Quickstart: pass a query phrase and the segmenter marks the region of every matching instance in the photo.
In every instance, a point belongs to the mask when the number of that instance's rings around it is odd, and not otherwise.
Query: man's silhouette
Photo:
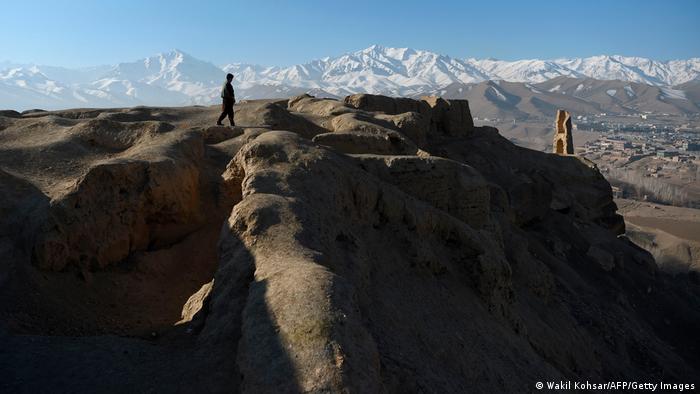
[[[218,117],[217,125],[222,126],[222,121],[227,115],[231,126],[235,126],[234,119],[234,113],[233,108],[235,101],[235,96],[232,84],[231,83],[234,77],[232,74],[228,73],[226,77],[226,81],[222,88],[221,93],[221,98],[223,99],[222,108],[222,112],[219,118]]]

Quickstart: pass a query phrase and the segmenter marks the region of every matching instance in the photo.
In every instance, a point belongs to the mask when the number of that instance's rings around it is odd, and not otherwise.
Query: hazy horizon
[[[231,64],[247,64],[259,66],[282,67],[289,67],[301,64],[304,64],[327,58],[333,58],[362,51],[375,46],[393,49],[409,49],[420,51],[431,52],[457,59],[463,60],[472,59],[502,61],[509,62],[535,60],[552,61],[568,59],[577,59],[608,56],[618,56],[630,58],[641,58],[648,59],[659,62],[666,62],[680,60],[700,59],[700,55],[678,58],[660,59],[631,54],[627,55],[616,53],[600,53],[587,56],[564,56],[548,58],[528,57],[508,59],[493,57],[478,57],[474,56],[458,57],[443,53],[438,52],[429,48],[405,47],[398,47],[376,44],[369,44],[360,48],[350,49],[333,56],[329,55],[310,58],[295,64],[271,64],[253,61],[246,62],[233,60],[220,63],[212,61],[209,59],[197,56],[186,50],[175,47],[161,50],[134,58],[125,58],[113,63],[88,64],[77,66],[67,66],[59,64],[20,62],[13,59],[0,58],[0,66],[13,64],[20,65],[31,65],[57,67],[76,70],[100,67],[113,66],[117,64],[138,61],[151,57],[159,55],[164,55],[174,52],[179,52],[200,60],[211,63],[219,67],[225,66]]]

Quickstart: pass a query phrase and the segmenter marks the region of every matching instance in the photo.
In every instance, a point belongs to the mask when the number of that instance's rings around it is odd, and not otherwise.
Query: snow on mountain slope
[[[66,87],[60,83],[50,79],[45,75],[36,67],[31,67],[27,68],[21,67],[13,68],[0,73],[0,81],[6,84],[28,89],[36,92],[43,93],[47,95],[60,95],[65,93]]]
[[[234,63],[219,67],[178,50],[155,55],[138,61],[79,69],[46,66],[20,65],[9,62],[0,63],[0,107],[21,109],[42,106],[48,109],[82,106],[176,105],[211,104],[217,102],[224,72],[236,74],[234,83],[242,98],[259,98],[279,94],[313,91],[328,96],[340,96],[362,92],[395,96],[418,96],[428,93],[448,92],[450,86],[461,86],[491,80],[537,84],[564,77],[581,79],[616,80],[669,88],[700,79],[700,58],[662,62],[639,57],[599,56],[584,58],[545,60],[536,59],[509,61],[486,59],[458,59],[428,51],[405,48],[389,48],[375,45],[365,49],[335,57],[328,57],[289,67],[264,66],[252,64]],[[614,97],[624,94],[633,99],[630,88],[620,86]],[[677,102],[684,94],[674,92],[661,95]],[[491,89],[492,96],[500,97]]]
[[[652,85],[677,85],[698,78],[700,74],[700,59],[696,58],[664,62],[638,57],[608,56],[593,56],[595,57],[569,59],[504,61],[488,59],[483,60],[469,59],[470,62],[483,70],[493,79],[499,79],[517,82],[524,82],[537,83],[561,76],[580,78],[586,77],[602,80],[619,80],[644,83]]]
[[[28,107],[51,106],[63,103],[78,104],[82,102],[88,102],[82,100],[82,96],[73,89],[57,81],[50,79],[35,66],[29,67],[20,66],[0,71],[0,103],[12,103],[16,106],[7,106],[10,108],[17,107],[21,108]]]
[[[467,62],[430,52],[405,48],[386,48],[378,46],[373,46],[366,49],[337,57],[320,59],[305,64],[282,68],[234,64],[223,66],[224,70],[236,73],[238,82],[248,87],[254,83],[265,84],[283,84],[302,87],[323,89],[336,94],[345,91],[407,95],[441,86],[446,86],[454,82],[477,82],[489,79],[488,75]]]
[[[180,93],[185,101],[190,97],[191,104],[210,103],[218,94],[218,90],[222,80],[222,70],[211,63],[202,61],[180,51],[175,50],[164,54],[159,54],[139,61],[128,63],[120,63],[109,71],[103,78],[110,81],[125,81],[120,85],[130,85],[133,90],[127,94],[135,97],[139,94],[147,96],[160,89],[150,89],[158,88],[173,92]],[[179,94],[165,101],[184,102],[178,99]],[[113,84],[102,84],[107,87]],[[144,85],[151,88],[144,89]]]
[[[615,56],[597,56],[581,59],[565,59],[555,61],[562,66],[587,77],[604,80],[620,80],[644,83],[653,85],[674,84],[674,77],[668,67],[663,63],[644,58]]]
[[[667,62],[667,66],[673,78],[668,84],[671,85],[677,85],[699,80],[700,78],[700,58],[692,58],[687,60],[674,60]]]
[[[582,74],[567,68],[553,61],[533,60],[521,60],[512,62],[487,59],[484,60],[472,59],[467,60],[472,64],[486,72],[490,79],[498,79],[515,82],[523,82],[536,83],[545,81],[560,76],[582,77]]]
[[[306,87],[323,88],[330,90],[340,87],[362,92],[404,94],[411,90],[429,90],[447,86],[453,83],[473,83],[489,80],[503,80],[517,82],[539,83],[561,76],[607,80],[620,80],[670,86],[683,83],[700,77],[700,58],[663,62],[637,57],[609,56],[597,56],[585,58],[546,60],[537,59],[510,61],[487,59],[457,59],[427,51],[404,48],[387,48],[375,45],[363,50],[332,58],[325,58],[308,63],[285,68],[253,66],[227,65],[223,69],[244,71],[241,80],[245,83],[276,83]]]

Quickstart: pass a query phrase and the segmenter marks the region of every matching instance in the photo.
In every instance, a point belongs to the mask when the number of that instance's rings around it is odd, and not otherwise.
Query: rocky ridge
[[[608,184],[592,163],[575,156],[558,156],[516,147],[489,127],[474,127],[468,101],[426,97],[419,100],[364,95],[351,95],[341,101],[304,95],[285,100],[248,101],[236,105],[237,128],[208,127],[218,109],[205,107],[59,111],[0,115],[0,181],[7,192],[0,200],[0,286],[1,340],[8,350],[0,354],[3,389],[29,392],[53,387],[67,391],[188,390],[219,392],[492,392],[495,387],[508,392],[528,391],[537,380],[636,380],[693,381],[700,370],[696,332],[700,325],[698,281],[694,273],[671,275],[658,268],[651,255],[628,240]],[[70,348],[82,349],[96,360],[90,366],[70,358]],[[142,364],[137,370],[125,368],[121,348]],[[66,334],[77,338],[68,348],[64,343]],[[92,347],[96,341],[104,351],[98,355]]]

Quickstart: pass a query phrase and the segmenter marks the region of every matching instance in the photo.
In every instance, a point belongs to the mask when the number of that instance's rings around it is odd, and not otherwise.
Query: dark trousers
[[[224,99],[222,105],[222,112],[219,118],[218,119],[217,124],[221,124],[222,121],[227,115],[231,126],[235,126],[234,119],[234,112],[233,108],[234,102],[232,99]]]

